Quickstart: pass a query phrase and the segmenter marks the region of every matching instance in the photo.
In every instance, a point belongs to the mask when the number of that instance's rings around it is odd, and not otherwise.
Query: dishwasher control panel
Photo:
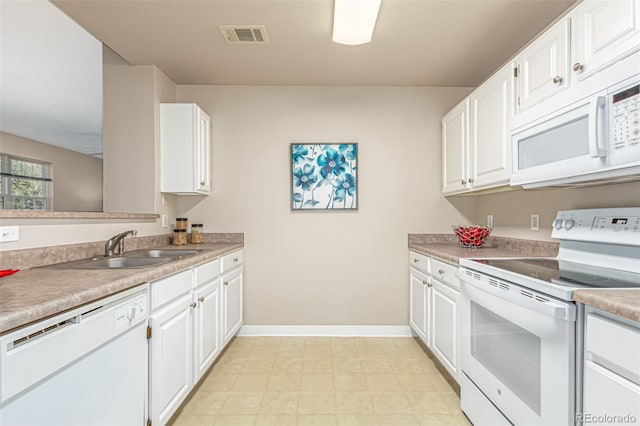
[[[115,309],[114,321],[115,325],[115,332],[120,331],[138,323],[147,318],[147,299],[146,295],[142,295],[134,299],[128,301]]]

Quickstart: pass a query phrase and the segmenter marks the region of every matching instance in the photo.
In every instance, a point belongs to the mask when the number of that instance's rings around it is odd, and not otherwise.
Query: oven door
[[[496,286],[482,281],[462,280],[461,287],[461,369],[495,406],[515,425],[560,425],[573,424],[575,404],[575,305],[532,292],[527,289],[493,280]]]

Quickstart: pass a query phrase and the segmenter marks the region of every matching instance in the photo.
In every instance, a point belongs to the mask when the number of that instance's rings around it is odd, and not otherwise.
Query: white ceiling
[[[333,0],[108,0],[52,0],[56,5],[86,29],[132,64],[155,64],[177,84],[294,85],[348,85],[477,86],[532,38],[573,4],[576,0],[383,0],[371,44],[359,46],[345,46],[332,43]],[[264,45],[232,45],[225,42],[218,25],[265,25],[271,43]]]
[[[0,131],[92,155],[102,153],[102,44],[46,0],[19,1],[15,0],[0,0]]]

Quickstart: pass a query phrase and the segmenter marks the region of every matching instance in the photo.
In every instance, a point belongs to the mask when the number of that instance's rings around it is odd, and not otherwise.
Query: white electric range
[[[554,258],[461,259],[459,273],[461,281],[460,333],[461,337],[461,406],[474,425],[514,424],[519,425],[574,425],[580,373],[576,357],[576,343],[580,335],[580,318],[572,298],[575,289],[640,288],[640,207],[559,211],[553,224],[552,238],[560,239],[559,255]]]

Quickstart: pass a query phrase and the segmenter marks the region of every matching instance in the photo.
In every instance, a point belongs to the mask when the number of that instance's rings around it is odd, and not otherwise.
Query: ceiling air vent
[[[246,25],[242,26],[236,25],[221,25],[220,29],[227,42],[233,44],[265,44],[269,42],[266,32],[266,28],[261,25]]]

